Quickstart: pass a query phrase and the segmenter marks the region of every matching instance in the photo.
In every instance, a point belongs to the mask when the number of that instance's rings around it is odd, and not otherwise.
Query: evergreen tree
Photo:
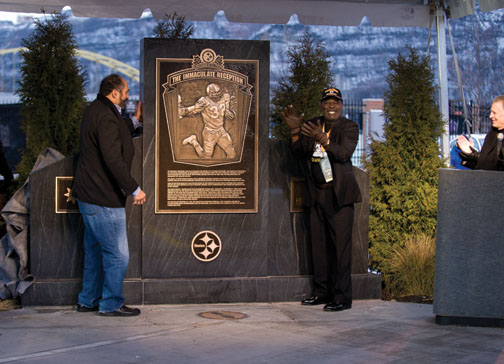
[[[175,12],[169,14],[165,14],[164,19],[159,21],[155,27],[153,31],[153,35],[157,38],[172,39],[188,39],[193,34],[195,30],[194,26],[187,23],[185,17],[179,15]]]
[[[331,84],[333,79],[330,69],[329,55],[326,51],[324,46],[321,42],[316,42],[310,34],[306,32],[296,45],[292,47],[288,50],[289,68],[289,75],[279,81],[278,85],[273,91],[272,104],[273,108],[271,120],[274,124],[272,134],[280,140],[290,140],[290,134],[288,128],[282,120],[280,113],[287,106],[292,104],[299,113],[304,113],[304,121],[321,114],[320,103],[321,92]]]
[[[86,102],[84,91],[84,73],[75,56],[76,43],[73,37],[71,25],[63,14],[54,14],[43,20],[35,20],[35,29],[28,38],[23,39],[23,45],[28,49],[21,52],[22,62],[18,94],[22,103],[21,112],[21,125],[26,137],[26,146],[21,159],[17,167],[17,171],[20,175],[20,181],[24,181],[28,175],[39,153],[47,147],[51,147],[68,156],[79,151],[79,134],[80,122]]]
[[[444,163],[440,156],[438,139],[441,135],[443,123],[435,99],[436,90],[433,84],[433,73],[429,67],[427,58],[421,59],[414,50],[410,49],[409,59],[399,54],[397,59],[389,61],[390,73],[387,78],[389,89],[385,93],[384,113],[387,121],[384,127],[384,141],[373,140],[371,144],[371,157],[364,163],[370,175],[370,202],[371,206],[369,228],[371,245],[370,250],[372,266],[381,270],[385,276],[390,271],[389,262],[393,247],[403,246],[406,239],[425,233],[429,236],[435,236],[436,220],[438,176],[438,169],[444,167]]]

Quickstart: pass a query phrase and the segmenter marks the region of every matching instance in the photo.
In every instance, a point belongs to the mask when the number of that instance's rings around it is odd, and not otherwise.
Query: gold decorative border
[[[259,86],[260,64],[259,60],[249,59],[225,59],[223,63],[250,63],[255,64],[255,88],[253,95],[255,98],[255,119],[254,142],[254,160],[253,164],[254,170],[253,174],[254,182],[254,199],[253,208],[247,209],[220,209],[216,211],[201,209],[171,210],[167,209],[161,209],[159,205],[158,187],[159,171],[159,132],[158,128],[159,122],[159,110],[160,90],[159,85],[161,82],[159,69],[161,62],[191,62],[192,60],[188,58],[156,58],[156,91],[155,114],[155,164],[154,189],[155,199],[154,214],[181,214],[204,213],[212,214],[225,213],[258,213],[259,158],[259,139]]]

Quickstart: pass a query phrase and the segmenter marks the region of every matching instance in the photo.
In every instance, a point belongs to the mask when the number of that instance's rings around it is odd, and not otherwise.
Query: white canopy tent
[[[446,124],[442,142],[442,150],[445,158],[449,158],[448,127],[448,99],[445,24],[445,11],[449,12],[453,19],[474,13],[476,0],[204,0],[145,0],[140,2],[136,0],[12,0],[0,0],[0,11],[40,13],[42,8],[46,13],[59,12],[66,6],[70,6],[75,16],[88,17],[137,18],[148,8],[155,18],[162,18],[165,13],[176,12],[191,20],[200,21],[212,21],[218,11],[223,10],[228,20],[234,22],[277,24],[286,24],[293,14],[297,14],[299,21],[304,24],[353,26],[359,25],[363,17],[367,16],[372,26],[429,27],[431,15],[435,17],[437,29],[438,61],[440,92],[440,108]],[[479,0],[481,11],[488,11],[504,7],[504,0]]]
[[[473,13],[476,0],[253,0],[143,0],[45,0],[0,0],[0,11],[39,13],[43,8],[46,12],[61,11],[64,6],[70,6],[74,15],[82,17],[101,17],[138,18],[146,8],[150,9],[155,18],[162,18],[165,13],[177,12],[192,20],[211,21],[219,10],[223,10],[228,20],[232,22],[283,24],[287,22],[292,14],[297,14],[300,22],[304,24],[325,25],[358,25],[364,16],[368,17],[373,26],[417,26],[426,27],[429,23],[429,14],[431,5],[449,7],[453,18],[457,18]],[[479,0],[482,12],[504,7],[504,0]]]

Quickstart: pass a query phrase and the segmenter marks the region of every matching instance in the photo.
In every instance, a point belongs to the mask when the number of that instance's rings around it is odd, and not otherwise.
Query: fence
[[[24,136],[22,132],[19,128],[19,113],[20,104],[12,104],[10,99],[6,104],[0,106],[0,136],[5,148],[8,149],[6,153],[12,168],[16,165],[19,160],[19,150],[24,147]],[[359,125],[360,133],[359,141],[356,149],[352,157],[352,164],[361,168],[362,165],[361,161],[367,141],[363,141],[362,135],[363,119],[364,115],[363,108],[363,102],[360,100],[345,100],[345,105],[343,111],[343,115],[349,119],[354,121]],[[471,134],[486,134],[491,128],[491,122],[489,118],[490,110],[491,105],[479,105],[473,101],[467,102],[467,109],[472,127]],[[463,108],[461,101],[453,100],[449,104],[449,134],[451,139],[458,135],[466,133],[466,126],[464,121]]]
[[[13,172],[20,159],[20,152],[25,148],[25,136],[23,131],[21,130],[20,125],[21,118],[19,112],[22,104],[14,104],[10,103],[6,104],[0,105],[0,137],[3,147],[3,152],[8,162],[10,167]]]
[[[491,121],[489,118],[491,104],[481,105],[471,100],[466,105],[469,120],[472,126],[471,134],[485,134],[489,132],[491,128]],[[463,105],[461,101],[457,100],[453,100],[449,102],[449,131],[450,139],[458,135],[468,133],[467,128],[464,120]]]
[[[364,144],[362,140],[363,116],[363,103],[361,99],[357,100],[344,100],[344,104],[343,115],[347,118],[356,122],[359,126],[359,141],[356,149],[353,154],[351,159],[354,166],[361,167],[361,159],[364,153]]]
[[[364,116],[362,100],[346,100],[343,114],[348,118],[358,123],[360,130],[360,138],[356,149],[352,157],[352,162],[354,166],[362,167],[361,159],[365,151],[366,143],[369,141],[364,141],[362,137],[363,118]],[[471,125],[471,134],[485,134],[489,132],[491,128],[491,121],[489,117],[491,105],[489,104],[481,105],[471,100],[466,105],[469,121]],[[464,119],[463,106],[461,100],[451,100],[449,103],[449,136],[450,140],[461,134],[467,133],[467,127]]]

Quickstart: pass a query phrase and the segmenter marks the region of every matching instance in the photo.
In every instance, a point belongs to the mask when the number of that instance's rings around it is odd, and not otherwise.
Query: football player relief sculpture
[[[203,143],[203,147],[198,141],[197,135],[192,134],[183,140],[182,145],[192,145],[198,157],[208,159],[213,157],[214,148],[217,145],[221,147],[225,153],[227,159],[234,159],[236,154],[231,137],[225,128],[225,122],[230,123],[235,119],[235,113],[231,105],[231,101],[235,96],[230,97],[229,93],[223,93],[218,84],[210,83],[206,88],[206,96],[200,97],[194,105],[187,107],[181,106],[181,98],[179,94],[179,103],[178,112],[181,119],[188,115],[201,114],[204,127],[201,135]]]
[[[164,89],[163,96],[166,118],[173,158],[173,162],[205,166],[212,166],[241,162],[252,99],[251,86],[248,81],[248,76],[237,71],[225,68],[223,56],[218,56],[212,49],[206,48],[198,55],[193,56],[192,67],[180,70],[167,75],[167,82],[162,85]]]

